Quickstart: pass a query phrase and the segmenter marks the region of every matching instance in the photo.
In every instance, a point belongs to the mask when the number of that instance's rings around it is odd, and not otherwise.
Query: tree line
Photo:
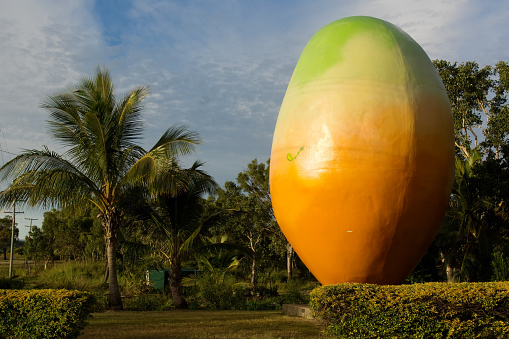
[[[41,106],[49,112],[49,133],[68,148],[62,156],[47,149],[26,151],[0,168],[0,180],[12,180],[12,184],[0,194],[0,203],[4,206],[17,200],[33,206],[53,206],[57,208],[45,214],[42,228],[33,228],[26,240],[25,251],[30,258],[47,263],[55,259],[74,260],[106,260],[105,277],[109,284],[109,303],[111,309],[122,309],[116,274],[140,275],[149,267],[169,267],[170,288],[175,306],[181,308],[188,307],[181,293],[183,267],[224,273],[233,270],[256,286],[260,274],[276,270],[286,270],[286,279],[291,279],[296,267],[300,274],[310,276],[277,225],[271,206],[269,186],[269,162],[251,161],[234,181],[228,181],[221,187],[202,169],[203,165],[199,160],[186,169],[178,161],[180,156],[191,153],[201,141],[198,134],[182,126],[171,126],[150,150],[142,149],[138,143],[142,133],[141,104],[148,92],[148,87],[137,87],[118,99],[109,72],[98,68],[94,77],[84,79],[75,87],[47,98]],[[480,281],[509,279],[509,211],[507,206],[509,178],[508,158],[509,109],[507,98],[509,87],[509,65],[505,62],[482,68],[475,62],[452,63],[442,60],[434,60],[449,97],[453,113],[456,150],[456,178],[448,210],[438,236],[408,281]]]
[[[509,63],[501,61],[494,66],[480,67],[476,62],[452,63],[442,60],[435,60],[434,65],[438,71],[450,99],[454,121],[455,145],[456,149],[455,182],[445,219],[435,241],[419,266],[427,279],[445,279],[449,282],[503,280],[509,279],[509,210],[507,204],[509,197],[509,145],[508,141],[509,127],[509,106],[508,102],[509,80]]]

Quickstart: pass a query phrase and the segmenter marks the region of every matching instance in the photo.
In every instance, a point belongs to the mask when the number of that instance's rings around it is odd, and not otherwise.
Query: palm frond
[[[115,137],[116,146],[122,149],[131,146],[134,141],[140,138],[143,130],[143,126],[140,115],[141,111],[143,107],[141,103],[148,94],[150,89],[146,86],[139,86],[132,90],[124,96],[123,100],[117,104],[114,111],[116,116],[117,125]]]
[[[202,225],[200,225],[182,242],[180,247],[178,251],[180,252],[178,253],[184,253],[188,251],[192,248],[194,242],[198,236],[202,231]]]
[[[125,148],[118,152],[116,157],[111,159],[112,165],[110,168],[110,172],[112,176],[118,178],[117,186],[121,187],[129,187],[144,182],[146,174],[147,175],[145,166],[147,166],[143,159],[147,152],[141,147],[133,144],[131,147]]]
[[[214,194],[219,186],[215,181],[212,176],[200,168],[204,165],[204,162],[197,160],[193,164],[190,168],[183,170],[183,175],[191,182],[191,186],[193,186],[193,191],[200,192],[200,195],[205,194]]]
[[[31,173],[27,173],[19,177],[4,191],[0,193],[0,205],[6,205],[14,201],[20,201],[23,205],[34,206],[39,206],[46,208],[53,206],[61,208],[73,205],[85,205],[91,202],[102,210],[102,203],[95,198],[89,187],[81,181],[77,181],[75,176],[68,172],[52,171],[47,171],[44,175]]]
[[[176,158],[180,155],[187,154],[194,150],[194,145],[200,142],[197,133],[189,131],[183,126],[173,126],[166,131],[156,144],[152,148],[133,163],[123,178],[121,184],[125,185],[129,183],[134,183],[148,185],[151,190],[156,194],[167,193],[175,195],[179,191],[181,191],[187,187],[188,176],[183,174],[187,171],[182,171]],[[141,156],[141,151],[136,154]]]
[[[110,155],[108,143],[106,139],[105,132],[102,124],[97,115],[93,113],[87,113],[84,117],[84,121],[91,137],[90,139],[90,147],[87,151],[81,150],[80,152],[80,156],[85,162],[80,161],[80,166],[86,169],[89,175],[95,177],[99,180],[103,180],[108,177]]]
[[[157,165],[155,161],[151,156],[145,155],[140,159],[132,166],[124,177],[124,182],[128,182],[133,183],[135,182],[140,183],[150,183],[155,177],[157,173]]]
[[[169,128],[152,148],[148,153],[163,154],[168,157],[176,157],[189,154],[194,151],[196,145],[200,144],[201,140],[197,132],[191,131],[185,126],[180,125],[176,125]]]
[[[40,105],[50,113],[50,120],[48,120],[48,130],[53,137],[67,147],[75,146],[77,143],[82,144],[87,141],[87,133],[82,123],[80,111],[75,98],[72,94],[66,93],[49,97]]]
[[[0,179],[3,180],[14,178],[12,183],[8,189],[3,192],[0,198],[0,205],[4,206],[15,200],[23,200],[33,206],[46,206],[53,203],[65,204],[71,201],[81,200],[79,201],[90,199],[93,194],[99,198],[101,195],[99,187],[71,163],[60,156],[44,147],[43,151],[33,150],[26,151],[13,159],[0,168]]]

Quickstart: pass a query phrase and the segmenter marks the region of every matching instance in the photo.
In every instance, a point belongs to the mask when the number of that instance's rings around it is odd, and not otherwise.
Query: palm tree
[[[200,141],[198,134],[182,126],[174,126],[168,129],[148,152],[137,143],[142,137],[143,127],[141,119],[142,102],[149,92],[148,86],[137,86],[117,100],[111,76],[107,69],[98,67],[94,77],[85,77],[75,86],[61,93],[48,97],[40,106],[49,112],[49,134],[67,149],[62,156],[45,147],[41,150],[27,150],[0,168],[0,180],[13,180],[9,188],[0,193],[0,208],[16,201],[31,206],[50,207],[78,206],[92,202],[98,209],[105,237],[109,278],[109,309],[123,309],[117,278],[116,254],[117,250],[117,233],[122,224],[124,214],[121,205],[131,198],[130,192],[144,188],[146,192],[154,190],[173,194],[183,184],[173,172],[167,171],[169,163],[175,163],[180,155],[189,154]]]
[[[219,214],[213,215],[201,221],[203,208],[202,197],[204,193],[214,193],[217,187],[215,181],[206,173],[200,169],[203,163],[195,162],[191,168],[181,171],[181,178],[185,178],[186,184],[183,189],[178,189],[176,194],[168,193],[162,193],[157,196],[157,206],[152,212],[152,220],[160,234],[159,251],[169,264],[169,286],[174,306],[178,309],[187,309],[188,305],[181,292],[182,273],[182,263],[192,255],[196,238],[205,230],[208,225],[216,220]]]
[[[475,148],[466,159],[456,158],[455,169],[455,182],[453,187],[452,194],[445,220],[437,237],[438,243],[441,248],[441,257],[445,267],[448,282],[468,281],[471,277],[471,271],[477,271],[472,268],[478,265],[478,253],[483,253],[480,249],[486,247],[486,216],[491,204],[489,200],[479,194],[479,189],[476,185],[474,169],[482,159],[482,154]]]

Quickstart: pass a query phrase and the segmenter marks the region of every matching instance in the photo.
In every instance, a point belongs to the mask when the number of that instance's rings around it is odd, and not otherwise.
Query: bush
[[[201,307],[214,310],[238,309],[242,309],[245,301],[244,292],[243,288],[235,284],[235,278],[227,276],[225,277],[212,274],[208,274],[202,276],[199,280],[199,296],[202,300],[202,304]]]
[[[326,334],[342,338],[488,338],[509,338],[509,282],[491,283],[433,283],[392,286],[384,286],[348,283],[321,287],[312,291],[310,305],[316,316],[325,320],[327,327]]]
[[[92,294],[87,292],[60,290],[0,290],[0,334],[6,338],[77,338],[86,324],[94,305],[95,300]]]
[[[301,293],[304,287],[304,283],[298,280],[294,279],[286,284],[286,288],[281,296],[281,304],[307,304],[309,301],[309,295]]]
[[[301,291],[306,287],[312,286],[308,283],[298,280],[293,280],[289,283],[285,284],[281,284],[282,292],[280,295],[276,286],[266,287],[268,286],[258,285],[254,288],[247,282],[239,282],[235,276],[227,274],[223,272],[203,272],[184,279],[185,292],[184,296],[188,302],[190,309],[227,310],[281,310],[283,304],[294,303],[307,304],[309,300],[309,291]],[[313,286],[317,286],[313,282]]]
[[[491,264],[493,269],[493,273],[492,280],[495,281],[505,281],[509,280],[509,257],[505,257],[503,252],[494,252],[492,256],[492,262]]]

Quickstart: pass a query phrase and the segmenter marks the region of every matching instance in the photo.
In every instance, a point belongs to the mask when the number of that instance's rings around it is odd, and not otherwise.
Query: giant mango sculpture
[[[454,145],[453,124],[450,104],[440,77],[423,49],[407,34],[397,27],[385,21],[369,17],[349,17],[331,23],[317,32],[306,45],[295,68],[282,104],[275,129],[271,154],[270,187],[274,212],[281,229],[304,263],[322,284],[349,282],[396,284],[403,282],[415,267],[435,237],[445,213],[451,191],[454,171]]]

